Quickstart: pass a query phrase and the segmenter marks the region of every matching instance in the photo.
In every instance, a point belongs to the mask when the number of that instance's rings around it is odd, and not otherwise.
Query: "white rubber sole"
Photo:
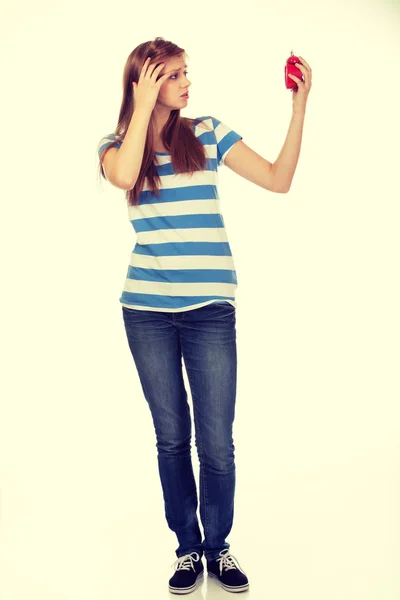
[[[241,586],[229,586],[221,582],[219,579],[213,572],[209,571],[208,573],[208,577],[214,578],[222,587],[224,589],[227,591],[236,593],[236,592],[240,593],[241,592],[247,591],[249,588],[249,583],[245,584]]]

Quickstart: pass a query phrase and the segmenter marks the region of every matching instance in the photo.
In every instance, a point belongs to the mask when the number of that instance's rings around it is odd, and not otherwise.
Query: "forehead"
[[[179,58],[180,57],[175,57],[166,61],[166,63],[162,69],[162,73],[164,73],[172,71],[178,71],[187,67],[187,61],[185,57]]]

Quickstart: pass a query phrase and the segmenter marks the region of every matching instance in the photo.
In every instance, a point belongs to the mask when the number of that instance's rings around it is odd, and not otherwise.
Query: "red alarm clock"
[[[285,82],[286,88],[291,90],[293,89],[297,90],[298,86],[296,81],[287,76],[290,74],[293,75],[304,81],[304,77],[302,73],[299,68],[295,66],[296,62],[302,64],[298,57],[293,55],[293,51],[291,51],[291,56],[286,60],[285,71]]]

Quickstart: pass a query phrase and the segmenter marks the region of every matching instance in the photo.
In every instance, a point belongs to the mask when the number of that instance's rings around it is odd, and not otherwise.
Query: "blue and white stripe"
[[[221,212],[217,186],[218,180],[218,166],[223,165],[226,156],[234,143],[243,137],[218,120],[210,116],[201,118],[193,131],[205,148],[207,160],[205,171],[195,171],[194,175],[174,173],[169,153],[156,153],[157,171],[161,180],[159,199],[149,188],[147,179],[140,195],[138,206],[128,206],[128,216],[136,233],[136,243],[132,251],[123,290],[119,300],[124,307],[136,309],[175,312],[193,309],[215,302],[228,302],[236,307],[235,296],[237,280],[235,267]],[[98,146],[98,156],[115,139],[116,135],[112,134],[102,139]],[[210,131],[201,126],[201,121],[210,127]]]

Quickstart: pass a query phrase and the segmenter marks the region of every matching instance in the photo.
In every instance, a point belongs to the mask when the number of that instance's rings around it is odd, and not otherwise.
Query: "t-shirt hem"
[[[189,306],[176,308],[160,307],[143,306],[139,305],[130,304],[121,302],[121,306],[122,306],[128,309],[142,310],[160,312],[181,312],[195,309],[214,303],[229,303],[236,308],[236,301],[228,299],[218,298],[220,299],[214,299],[204,302]]]

